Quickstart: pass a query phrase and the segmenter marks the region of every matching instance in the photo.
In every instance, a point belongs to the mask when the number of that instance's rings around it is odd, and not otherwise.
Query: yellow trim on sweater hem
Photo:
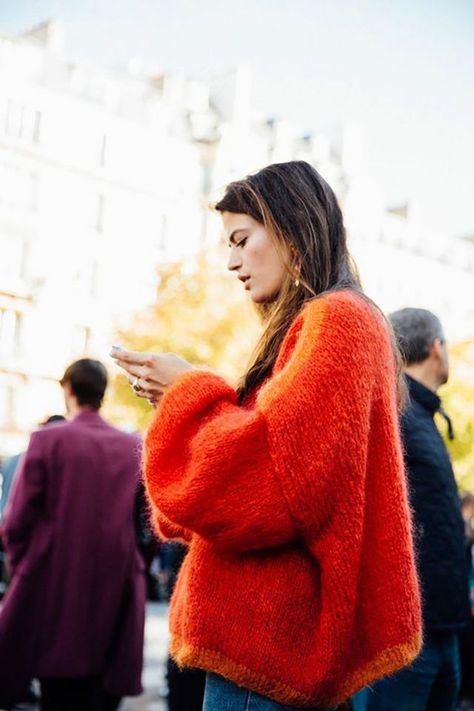
[[[229,659],[220,653],[210,650],[195,647],[189,643],[181,642],[175,638],[171,639],[170,654],[179,666],[198,668],[218,674],[240,686],[282,703],[297,705],[304,707],[313,705],[308,697],[279,682],[271,680],[259,674],[254,673],[246,667]]]
[[[307,696],[286,685],[251,671],[242,664],[237,663],[216,651],[199,648],[173,637],[170,646],[171,655],[180,667],[194,667],[218,674],[240,686],[272,699],[282,704],[304,708],[316,706],[334,706],[342,703],[363,687],[383,677],[394,673],[415,659],[421,648],[421,636],[417,633],[409,641],[386,650],[370,662],[350,675],[342,687],[330,694],[323,694],[316,696]]]
[[[366,686],[374,683],[381,678],[394,674],[415,660],[421,650],[422,642],[422,637],[417,632],[409,641],[386,650],[381,653],[369,663],[357,670],[349,677],[344,685],[341,689],[340,694],[334,703],[340,703],[351,696],[359,690]]]

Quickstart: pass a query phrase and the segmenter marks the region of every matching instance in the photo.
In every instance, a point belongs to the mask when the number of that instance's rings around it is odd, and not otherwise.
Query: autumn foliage
[[[209,367],[235,383],[244,371],[262,328],[253,309],[235,276],[227,273],[225,267],[226,253],[220,248],[214,252],[203,254],[195,260],[171,264],[160,268],[156,302],[142,313],[137,314],[126,330],[117,334],[116,340],[129,349],[151,352],[175,352],[194,364]],[[452,442],[446,438],[446,424],[441,417],[436,421],[448,445],[461,491],[474,491],[474,340],[451,345],[450,351],[451,371],[450,381],[440,392],[445,409],[452,418],[456,436]],[[150,420],[152,409],[148,403],[135,396],[125,376],[117,375],[113,382],[111,395],[106,406],[106,415],[118,424],[142,431]]]
[[[260,332],[259,320],[235,275],[227,273],[225,267],[227,255],[222,248],[212,253],[203,255],[192,261],[171,264],[160,268],[156,302],[142,313],[137,314],[126,330],[117,334],[116,341],[130,349],[149,352],[175,352],[193,364],[208,367],[235,383],[244,371]],[[135,396],[125,376],[117,375],[112,384],[112,393],[107,405],[107,413],[116,423],[140,430],[148,423],[152,410],[148,403]]]

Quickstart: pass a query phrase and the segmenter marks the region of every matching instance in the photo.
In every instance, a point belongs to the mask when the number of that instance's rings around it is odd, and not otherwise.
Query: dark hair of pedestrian
[[[107,373],[103,364],[96,360],[85,358],[77,361],[69,365],[60,381],[62,386],[69,382],[70,387],[80,406],[87,406],[93,409],[98,410],[101,406],[107,385]]]
[[[439,318],[429,310],[418,308],[405,308],[389,314],[389,319],[392,325],[402,357],[406,365],[410,365],[423,362],[429,355],[431,347],[435,340],[444,341],[443,329]]]
[[[240,402],[271,373],[284,337],[294,319],[306,302],[331,291],[348,289],[362,293],[358,272],[348,250],[342,213],[335,194],[331,187],[311,165],[302,160],[270,165],[252,175],[229,184],[223,197],[214,207],[218,212],[245,213],[263,225],[286,261],[287,275],[281,290],[272,302],[256,305],[266,327],[253,355],[251,362],[237,389]],[[404,401],[405,385],[399,377],[399,401]],[[401,373],[398,351],[392,338],[399,373]]]
[[[48,416],[45,420],[40,423],[40,426],[43,427],[48,426],[48,425],[64,421],[67,419],[62,415],[50,415],[52,416]]]

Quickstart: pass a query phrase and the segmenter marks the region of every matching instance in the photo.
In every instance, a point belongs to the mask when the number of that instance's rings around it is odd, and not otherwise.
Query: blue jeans
[[[262,696],[254,692],[240,687],[218,675],[208,673],[206,677],[206,683],[203,708],[203,711],[295,711],[294,707],[282,705],[268,698]]]
[[[381,680],[369,688],[364,689],[353,697],[353,711],[454,711],[458,698],[461,678],[458,634],[440,632],[429,634],[419,656],[411,665],[392,676]]]

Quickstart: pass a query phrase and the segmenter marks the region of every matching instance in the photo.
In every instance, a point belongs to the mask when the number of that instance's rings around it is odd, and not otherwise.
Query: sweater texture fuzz
[[[310,301],[294,321],[283,343],[272,375],[245,405],[238,405],[235,391],[217,375],[199,369],[185,374],[167,390],[147,434],[144,457],[146,484],[157,528],[163,537],[187,540],[190,548],[177,582],[170,609],[171,651],[178,664],[212,671],[282,704],[305,708],[336,705],[364,686],[407,665],[417,656],[421,645],[420,599],[414,562],[410,518],[398,424],[395,365],[390,338],[384,319],[370,303],[351,291],[337,291]]]

